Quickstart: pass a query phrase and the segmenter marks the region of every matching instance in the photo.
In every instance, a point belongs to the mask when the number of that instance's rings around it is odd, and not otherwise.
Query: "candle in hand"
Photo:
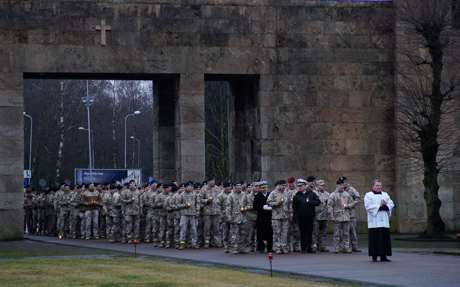
[[[243,211],[245,209],[242,207],[240,207],[240,210]]]
[[[307,197],[306,202],[309,202],[309,198],[308,199]]]

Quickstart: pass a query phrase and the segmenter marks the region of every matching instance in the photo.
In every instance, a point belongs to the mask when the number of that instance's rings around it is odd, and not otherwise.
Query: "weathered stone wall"
[[[154,124],[154,175],[161,180],[202,180],[204,176],[204,80],[206,75],[218,75],[232,79],[233,75],[253,76],[247,85],[257,83],[258,87],[250,92],[241,87],[242,93],[251,97],[251,101],[234,103],[232,135],[232,175],[251,180],[259,176],[273,184],[275,180],[291,176],[305,178],[310,175],[326,180],[330,192],[334,189],[336,179],[345,175],[362,195],[369,190],[372,179],[379,178],[394,196],[395,166],[393,135],[387,123],[393,102],[393,27],[391,2],[357,2],[266,0],[257,1],[235,0],[176,0],[95,1],[46,0],[42,1],[0,1],[0,130],[2,134],[0,141],[0,233],[9,239],[22,236],[22,217],[21,213],[23,150],[22,80],[24,73],[142,74],[156,80],[160,76],[170,76],[168,82],[158,87],[155,102],[159,103]],[[111,28],[106,33],[106,45],[102,45],[101,31],[95,30],[102,20]],[[359,221],[362,226],[366,215],[359,204]],[[166,114],[159,109],[171,106],[175,109]],[[240,81],[235,81],[231,90],[238,91]],[[240,101],[245,99],[236,94],[232,98]]]

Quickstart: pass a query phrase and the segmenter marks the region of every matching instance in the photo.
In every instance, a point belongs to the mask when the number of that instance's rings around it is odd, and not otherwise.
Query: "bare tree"
[[[454,114],[453,103],[458,100],[459,92],[459,48],[457,44],[459,34],[457,30],[453,28],[453,22],[458,16],[458,6],[452,4],[452,0],[404,0],[395,2],[398,22],[397,41],[398,63],[396,111],[399,135],[406,153],[412,157],[412,164],[418,164],[423,173],[424,198],[426,202],[427,214],[427,226],[421,237],[435,238],[444,237],[445,224],[440,215],[441,201],[438,196],[439,188],[438,177],[441,171],[447,168],[452,157],[455,144],[453,122]]]
[[[205,132],[206,160],[206,174],[209,176],[215,176],[221,180],[227,179],[229,175],[228,150],[228,82],[220,82],[210,81],[205,83],[205,99],[206,103],[205,108],[205,119],[206,123]]]

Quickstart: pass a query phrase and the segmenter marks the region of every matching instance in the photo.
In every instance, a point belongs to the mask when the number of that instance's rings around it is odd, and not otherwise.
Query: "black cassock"
[[[267,200],[269,193],[267,191],[266,197],[262,192],[258,192],[255,196],[253,204],[253,208],[257,211],[257,251],[264,251],[265,247],[264,240],[266,240],[267,244],[266,249],[267,247],[267,252],[272,252],[273,240],[273,233],[271,221],[272,216],[272,212],[263,209],[263,206],[266,205]]]

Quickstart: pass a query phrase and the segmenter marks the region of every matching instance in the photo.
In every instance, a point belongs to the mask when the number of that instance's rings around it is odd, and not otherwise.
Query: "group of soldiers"
[[[259,180],[250,184],[245,181],[226,181],[216,184],[214,176],[202,183],[185,182],[180,184],[176,182],[162,184],[155,181],[138,187],[133,180],[124,185],[110,184],[78,184],[72,187],[66,184],[54,189],[47,187],[40,193],[26,185],[24,201],[24,230],[30,234],[87,239],[107,238],[110,243],[153,242],[153,247],[182,249],[189,248],[224,248],[227,254],[232,247],[234,254],[247,253],[246,246],[252,252],[275,252],[282,255],[291,252],[313,253],[317,251],[328,252],[325,242],[329,217],[334,221],[334,251],[347,253],[360,251],[357,244],[354,208],[360,201],[360,194],[346,182],[346,178],[339,179],[336,190],[330,193],[325,190],[325,182],[310,176],[307,180],[290,178],[276,182],[274,191],[268,192],[267,181]],[[348,248],[351,240],[352,249]]]

